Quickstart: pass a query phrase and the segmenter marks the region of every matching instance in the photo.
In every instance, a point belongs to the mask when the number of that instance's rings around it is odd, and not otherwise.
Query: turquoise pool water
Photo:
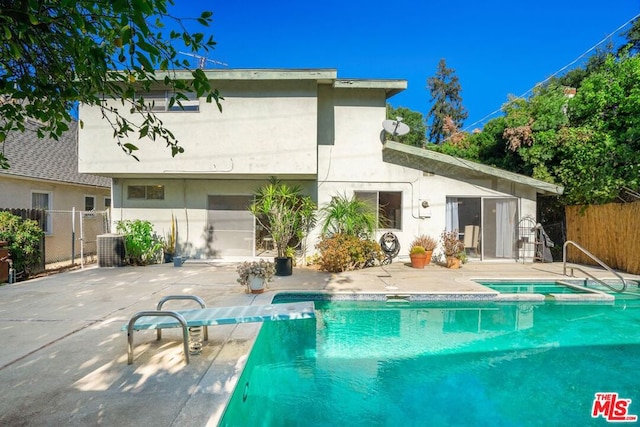
[[[594,397],[597,392],[616,392],[621,398],[632,399],[628,413],[640,416],[640,303],[636,298],[609,304],[511,303],[439,303],[316,302],[317,319],[282,322],[268,322],[264,324],[220,424],[226,426],[503,426],[608,425],[604,418],[591,418]]]
[[[589,291],[564,285],[562,283],[554,282],[535,282],[525,281],[521,282],[513,281],[507,281],[503,282],[499,281],[486,281],[478,280],[477,282],[485,286],[495,290],[501,293],[530,293],[545,294],[545,295],[553,293],[560,294],[568,294],[589,293]]]

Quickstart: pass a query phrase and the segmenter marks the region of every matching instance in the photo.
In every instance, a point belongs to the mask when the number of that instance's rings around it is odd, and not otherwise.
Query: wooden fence
[[[633,274],[640,274],[640,202],[586,206],[570,206],[565,209],[566,215],[567,239],[576,242],[595,255],[612,268]],[[593,261],[575,248],[568,247],[568,260],[577,263],[595,265]]]

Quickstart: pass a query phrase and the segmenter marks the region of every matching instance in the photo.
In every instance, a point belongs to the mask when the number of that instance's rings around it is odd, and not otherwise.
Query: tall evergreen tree
[[[462,128],[464,120],[467,118],[468,114],[462,104],[461,89],[458,77],[455,74],[455,70],[451,68],[447,68],[445,59],[440,59],[435,76],[431,77],[427,79],[427,89],[430,90],[432,106],[426,117],[427,123],[430,123],[428,135],[428,141],[438,144],[443,142],[448,135],[445,129],[445,121],[448,116],[458,129]]]

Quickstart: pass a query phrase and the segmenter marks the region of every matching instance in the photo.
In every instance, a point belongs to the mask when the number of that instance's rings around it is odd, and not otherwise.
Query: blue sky
[[[212,10],[214,22],[205,32],[212,34],[218,45],[207,57],[228,64],[227,68],[336,68],[340,78],[407,79],[408,89],[388,101],[395,107],[403,106],[426,114],[430,107],[429,94],[425,87],[427,78],[434,75],[441,57],[455,70],[461,84],[463,103],[469,114],[464,128],[481,128],[491,114],[507,101],[509,94],[520,95],[570,63],[640,12],[640,0],[573,0],[557,1],[543,0],[519,2],[503,0],[484,2],[462,0],[434,1],[346,1],[326,0],[321,2],[301,1],[196,1],[176,0],[177,16],[196,16],[200,10]]]

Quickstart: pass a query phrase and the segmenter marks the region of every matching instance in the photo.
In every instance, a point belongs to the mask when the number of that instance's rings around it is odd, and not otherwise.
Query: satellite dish
[[[396,120],[386,120],[381,123],[385,131],[389,133],[393,136],[401,136],[407,134],[410,130],[409,126],[402,122],[402,117],[396,117]]]

